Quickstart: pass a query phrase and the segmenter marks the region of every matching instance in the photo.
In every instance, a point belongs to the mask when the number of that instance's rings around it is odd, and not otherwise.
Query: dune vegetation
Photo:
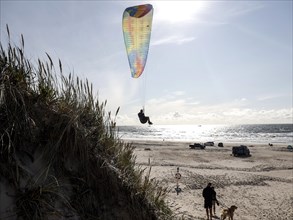
[[[25,57],[23,36],[21,34],[20,45],[13,45],[9,39],[5,49],[1,42],[0,55],[0,196],[1,201],[0,214],[0,219],[104,219],[108,220],[117,219],[134,220],[155,219],[171,219],[175,218],[164,198],[169,190],[161,186],[160,182],[155,179],[150,178],[150,168],[146,170],[136,165],[136,159],[133,153],[134,146],[121,140],[115,122],[115,118],[119,111],[119,107],[114,115],[105,111],[106,101],[101,102],[94,96],[92,86],[87,80],[83,81],[69,73],[63,73],[61,60],[56,67],[48,53],[46,61],[39,60],[34,64]],[[8,40],[10,33],[7,25]]]

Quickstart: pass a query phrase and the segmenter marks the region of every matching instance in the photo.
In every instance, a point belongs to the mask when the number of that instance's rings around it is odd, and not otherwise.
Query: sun
[[[191,22],[195,21],[198,17],[199,14],[203,12],[206,8],[208,2],[204,1],[155,1],[151,3],[153,5],[154,9],[154,19],[158,20],[172,23],[183,22]]]

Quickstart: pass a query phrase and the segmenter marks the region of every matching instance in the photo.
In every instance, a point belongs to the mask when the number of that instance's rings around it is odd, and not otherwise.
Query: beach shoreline
[[[217,147],[219,143],[223,143],[226,147],[233,146],[245,145],[248,146],[257,146],[266,147],[266,146],[271,147],[275,146],[280,147],[287,147],[288,145],[292,145],[293,147],[293,140],[292,138],[292,143],[290,142],[271,141],[265,142],[256,141],[258,142],[241,140],[237,141],[236,140],[228,141],[230,140],[220,141],[213,141],[215,145],[213,146]],[[188,144],[199,143],[203,144],[208,141],[187,140],[175,139],[155,139],[148,138],[144,140],[143,139],[133,138],[119,138],[125,142],[129,143],[144,144],[154,143],[154,145],[160,145],[161,142],[163,146],[167,143],[176,145],[180,143],[181,144]],[[269,146],[269,144],[272,144],[272,146]]]
[[[173,211],[186,219],[207,219],[203,205],[202,191],[208,182],[212,182],[215,187],[220,205],[216,207],[216,215],[213,219],[220,219],[220,215],[221,209],[235,204],[238,208],[235,212],[235,219],[248,220],[254,220],[264,219],[268,220],[285,219],[293,219],[293,152],[287,149],[287,144],[275,143],[271,147],[267,144],[255,143],[223,143],[224,147],[213,146],[206,146],[205,150],[197,149],[190,149],[189,142],[179,141],[124,140],[125,142],[130,143],[135,147],[134,151],[137,165],[146,170],[151,169],[151,178],[155,178],[160,181],[163,186],[168,187],[169,191],[166,200]],[[232,146],[245,145],[250,149],[251,157],[236,157],[232,156]],[[176,187],[176,180],[175,176],[178,167],[181,175],[179,182],[179,186],[182,190],[177,196]]]

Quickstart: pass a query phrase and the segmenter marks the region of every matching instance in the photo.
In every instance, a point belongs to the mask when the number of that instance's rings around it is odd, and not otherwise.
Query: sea
[[[210,141],[217,143],[221,142],[226,143],[252,143],[269,144],[267,143],[276,144],[284,144],[293,145],[293,124],[241,124],[239,125],[151,125],[129,126],[118,126],[118,136],[124,140],[153,140],[157,141],[161,140],[168,141],[195,142],[202,143]]]

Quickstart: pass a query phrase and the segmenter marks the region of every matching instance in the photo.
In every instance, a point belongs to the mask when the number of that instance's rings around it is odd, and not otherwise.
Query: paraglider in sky
[[[152,5],[148,4],[143,4],[145,5],[140,5],[126,8],[123,14],[123,32],[126,49],[132,77],[137,78],[143,73],[146,63],[148,54],[151,32],[153,13],[153,9]]]

